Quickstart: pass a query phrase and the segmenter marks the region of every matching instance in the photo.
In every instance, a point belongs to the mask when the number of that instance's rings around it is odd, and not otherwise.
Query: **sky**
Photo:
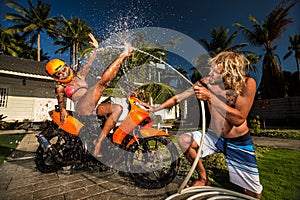
[[[108,37],[108,34],[112,32],[124,31],[124,27],[128,29],[148,27],[159,27],[174,30],[186,35],[196,41],[200,38],[204,38],[210,42],[210,32],[212,28],[221,26],[230,29],[230,34],[237,29],[232,26],[233,23],[238,22],[250,28],[249,15],[253,15],[261,24],[267,14],[279,4],[280,0],[185,0],[187,1],[179,0],[43,0],[43,2],[51,3],[52,9],[50,17],[62,15],[68,19],[72,16],[77,16],[82,19],[86,20],[87,24],[91,26],[95,34],[101,38]],[[277,47],[275,52],[279,57],[281,61],[283,71],[296,72],[296,64],[292,55],[288,60],[283,60],[283,56],[288,52],[288,35],[300,34],[300,2],[290,12],[289,17],[294,19],[293,24],[289,24],[285,32],[276,43]],[[53,54],[59,48],[52,45],[52,41],[44,34],[42,37],[42,48],[51,58],[58,57],[68,57],[67,52],[65,55]],[[7,26],[7,22],[3,20],[5,12],[14,12],[5,5],[5,0],[0,0],[0,17],[2,26]],[[243,50],[251,50],[255,52],[259,55],[263,53],[262,49],[257,47],[253,48],[248,47]],[[238,44],[246,41],[241,33],[233,44]],[[253,77],[259,82],[261,75],[261,70]],[[17,0],[21,4],[27,7],[27,0]],[[261,63],[257,65],[260,67]]]

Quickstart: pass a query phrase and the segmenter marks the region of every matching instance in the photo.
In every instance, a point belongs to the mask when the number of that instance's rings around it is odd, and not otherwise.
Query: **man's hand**
[[[155,107],[151,106],[149,106],[148,111],[151,112],[156,112]]]
[[[206,87],[203,87],[201,83],[197,82],[198,83],[193,86],[193,87],[195,94],[198,99],[206,101],[210,100],[211,96],[210,92],[209,91]]]

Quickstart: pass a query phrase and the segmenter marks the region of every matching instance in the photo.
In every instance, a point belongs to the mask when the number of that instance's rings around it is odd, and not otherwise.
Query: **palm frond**
[[[137,93],[139,98],[141,98],[146,101],[150,99],[151,96],[154,104],[160,104],[164,102],[176,94],[175,90],[171,87],[167,85],[160,83],[155,83],[152,82],[144,84],[137,89]]]

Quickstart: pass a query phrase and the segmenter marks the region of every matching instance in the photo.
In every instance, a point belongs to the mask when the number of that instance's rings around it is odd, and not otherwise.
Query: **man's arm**
[[[247,78],[246,83],[246,85],[243,90],[241,94],[237,97],[234,108],[229,106],[225,102],[221,100],[212,93],[211,94],[210,103],[213,108],[220,114],[231,124],[235,126],[237,126],[241,125],[245,121],[252,106],[254,99],[256,91],[256,83],[254,79],[252,78]]]
[[[154,112],[164,109],[169,108],[177,104],[186,99],[195,94],[193,88],[190,88],[181,93],[174,96],[167,100],[159,106],[157,107],[155,107],[149,110],[152,112]]]

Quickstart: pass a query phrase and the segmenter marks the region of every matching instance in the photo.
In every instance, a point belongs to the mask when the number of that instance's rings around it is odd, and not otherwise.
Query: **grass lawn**
[[[274,200],[299,200],[300,198],[300,152],[298,151],[279,149],[272,149],[263,153],[258,160],[259,170],[263,187],[264,187],[263,196],[265,200],[271,199]]]
[[[6,157],[8,157],[13,151],[17,146],[21,140],[22,140],[25,135],[26,134],[0,134],[0,166],[2,165]]]

